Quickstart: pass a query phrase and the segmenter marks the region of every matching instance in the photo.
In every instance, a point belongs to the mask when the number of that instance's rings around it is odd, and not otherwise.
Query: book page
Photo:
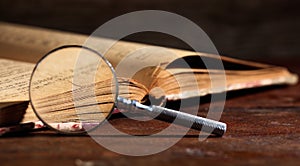
[[[158,86],[164,89],[164,93],[167,100],[173,100],[186,99],[191,97],[204,96],[208,94],[219,93],[225,91],[229,91],[252,88],[266,86],[270,85],[285,84],[293,84],[297,83],[298,79],[297,75],[291,74],[287,69],[280,67],[273,66],[273,67],[257,69],[255,70],[226,70],[226,84],[225,89],[221,91],[218,89],[211,87],[211,79],[209,75],[208,70],[204,69],[193,69],[175,68],[171,68],[166,71],[159,73],[155,82],[153,82],[153,88]],[[214,75],[217,80],[220,71],[216,70],[210,71],[210,75]],[[150,95],[159,97],[161,95],[159,91],[151,91]]]
[[[29,100],[28,93],[29,85],[29,81],[32,71],[34,67],[34,64],[23,62],[18,62],[10,60],[4,59],[0,59],[0,93],[0,101],[3,102],[20,101],[25,100]]]
[[[92,41],[89,47],[96,50],[104,55],[114,67],[117,73],[121,73],[120,77],[131,78],[143,85],[150,91],[154,86],[159,86],[164,85],[165,88],[174,90],[174,93],[170,94],[169,98],[176,99],[200,96],[198,92],[194,93],[190,93],[192,90],[188,93],[182,91],[178,92],[178,85],[168,84],[164,83],[165,80],[161,80],[157,81],[157,77],[161,70],[177,59],[190,56],[198,56],[218,59],[220,56],[210,54],[176,49],[170,48],[166,48],[131,42],[119,41],[112,46],[109,50],[105,50],[115,41],[109,39],[98,37],[88,39]],[[4,23],[0,23],[0,48],[2,53],[1,57],[35,62],[52,49],[64,45],[68,45],[72,44],[83,45],[88,38],[88,36],[66,32],[27,26]],[[284,67],[278,70],[286,71],[284,72],[277,72],[274,76],[272,80],[278,79],[277,83],[288,83],[292,84],[297,82],[297,76],[288,72]],[[272,68],[271,65],[262,64],[254,62],[240,60],[221,56],[220,58],[224,61],[232,62],[233,65],[242,64],[247,66],[251,66],[259,68]],[[241,86],[241,84],[246,85],[247,83],[247,77],[241,73],[238,77],[228,77],[227,79],[233,79],[227,89],[223,89],[223,91],[232,89],[233,90],[240,89],[246,86]],[[199,88],[208,92],[202,94],[212,93],[212,91],[205,88],[209,87],[210,79],[203,79],[201,84],[207,84]],[[270,85],[274,82],[264,80],[263,84],[257,83],[256,86],[265,85]],[[179,67],[179,73],[185,72]],[[188,85],[189,85],[190,81],[182,81]],[[261,78],[269,76],[263,74]],[[194,71],[189,69],[189,74]],[[206,75],[202,77],[208,78]],[[253,84],[252,80],[249,84]],[[272,70],[267,71],[272,72]]]
[[[148,87],[153,80],[152,76],[155,69],[150,66],[156,66],[165,65],[173,61],[179,57],[194,53],[192,52],[166,48],[144,44],[131,42],[119,41],[115,43],[115,40],[98,37],[89,37],[85,35],[76,34],[72,33],[46,29],[28,26],[12,24],[0,22],[0,49],[2,58],[6,58],[35,63],[47,53],[56,48],[65,45],[85,45],[97,51],[105,56],[120,75],[120,77],[133,77],[135,74],[134,79]],[[144,74],[136,74],[141,70],[143,70]],[[132,67],[138,65],[138,67],[132,68],[128,68],[128,66]],[[129,72],[128,69],[135,69]],[[127,71],[123,73],[118,71]]]
[[[57,112],[53,110],[68,110],[68,113],[75,112],[74,115],[76,115],[75,108],[75,101],[76,97],[80,97],[80,102],[76,103],[78,107],[92,102],[107,103],[98,105],[102,111],[103,110],[110,111],[114,102],[112,99],[113,96],[109,95],[111,82],[105,77],[103,75],[107,76],[109,71],[103,71],[103,68],[99,68],[100,72],[97,72],[94,80],[97,82],[82,82],[87,84],[73,87],[73,70],[66,70],[73,68],[75,62],[69,62],[73,60],[71,59],[60,55],[61,61],[58,61],[63,64],[59,65],[58,62],[52,63],[59,66],[62,68],[52,68],[51,63],[43,68],[38,68],[42,70],[40,74],[36,71],[32,84],[37,92],[36,94],[33,89],[31,96],[34,101],[38,100],[42,102],[42,105],[34,105],[38,111],[51,111],[55,112],[50,116],[54,116],[63,118],[62,112]],[[29,83],[34,65],[35,64],[23,62],[4,59],[0,59],[0,92],[0,102],[27,101],[29,100]],[[133,80],[131,80],[124,78],[118,78],[119,86],[119,95],[128,98],[140,101],[147,95],[148,91],[146,87]],[[84,78],[89,73],[94,71],[96,64],[86,64],[83,66],[79,66],[77,73],[79,79],[81,74]],[[27,112],[23,121],[37,121],[38,119],[34,114],[31,106],[30,105],[26,111]],[[95,98],[89,97],[91,89]]]

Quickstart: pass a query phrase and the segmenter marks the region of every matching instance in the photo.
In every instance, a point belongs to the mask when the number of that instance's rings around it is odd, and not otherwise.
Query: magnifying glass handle
[[[118,97],[118,106],[117,104],[118,109],[124,109],[132,111],[132,110],[137,111],[139,111],[147,114],[147,115],[156,119],[162,120],[170,123],[174,123],[183,126],[198,130],[202,130],[206,132],[209,132],[216,135],[217,136],[222,136],[226,131],[227,125],[224,123],[217,121],[197,116],[182,112],[162,107],[153,105],[151,106],[144,105],[134,100],[126,99],[127,98]]]

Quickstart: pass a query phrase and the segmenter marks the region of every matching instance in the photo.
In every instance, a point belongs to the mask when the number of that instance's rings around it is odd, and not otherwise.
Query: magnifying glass
[[[224,123],[204,118],[154,105],[145,105],[133,99],[126,98],[126,93],[129,94],[132,92],[119,92],[120,86],[126,86],[126,80],[117,77],[113,67],[106,58],[96,51],[87,47],[74,45],[67,45],[55,49],[46,54],[37,64],[34,69],[30,81],[29,94],[30,100],[33,110],[39,119],[48,127],[60,133],[69,134],[82,134],[93,130],[107,121],[115,109],[142,113],[148,116],[171,123],[175,123],[179,125],[189,127],[198,130],[203,130],[221,137],[226,131],[226,124]]]

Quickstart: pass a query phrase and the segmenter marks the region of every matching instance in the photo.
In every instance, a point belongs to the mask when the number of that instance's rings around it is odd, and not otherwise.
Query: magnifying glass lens
[[[64,133],[80,133],[90,131],[108,119],[114,107],[116,100],[118,89],[115,73],[110,63],[100,54],[95,51],[85,47],[79,46],[63,46],[52,51],[45,55],[37,64],[31,76],[29,93],[30,95],[30,100],[34,111],[41,121],[51,128]]]

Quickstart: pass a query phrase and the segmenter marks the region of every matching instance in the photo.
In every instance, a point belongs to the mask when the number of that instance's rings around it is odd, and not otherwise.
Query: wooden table
[[[198,132],[191,130],[178,143],[167,150],[157,154],[143,157],[131,157],[118,154],[110,151],[99,145],[90,136],[62,136],[50,131],[44,131],[20,135],[13,135],[0,138],[0,160],[1,166],[8,165],[77,165],[153,165],[203,165],[207,164],[212,165],[243,165],[247,164],[264,165],[300,165],[300,98],[299,94],[300,90],[300,84],[293,86],[280,86],[240,91],[229,93],[221,120],[228,124],[228,131],[222,138],[210,137],[200,143],[198,139]],[[144,122],[135,121],[122,116],[117,116],[109,120],[115,127],[123,131],[133,134],[142,135],[149,134],[164,129],[169,124],[155,120]],[[198,115],[205,116],[209,103],[204,102],[200,107]],[[126,143],[120,142],[118,146],[122,146],[126,148]],[[142,148],[148,148],[152,145],[147,146]]]

